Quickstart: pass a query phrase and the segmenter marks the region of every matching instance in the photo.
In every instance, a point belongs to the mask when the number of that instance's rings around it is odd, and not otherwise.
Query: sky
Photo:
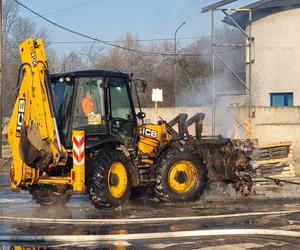
[[[201,13],[201,8],[213,3],[217,2],[217,0],[93,0],[34,0],[22,0],[21,2],[30,8],[51,20],[71,29],[81,32],[99,39],[109,41],[122,40],[127,32],[130,32],[137,35],[138,39],[147,40],[147,39],[174,38],[175,31],[183,22],[187,23],[178,30],[177,38],[206,36],[210,35],[211,29],[211,17],[210,13]],[[53,43],[53,47],[57,50],[59,54],[67,54],[74,50],[80,50],[85,44],[75,42],[91,42],[89,40],[67,32],[62,30],[43,20],[21,7],[19,12],[23,16],[27,16],[34,20],[38,25],[47,27],[51,42],[59,42],[70,41],[75,43],[70,44],[60,43]],[[240,0],[236,2],[228,5],[225,7],[241,7],[253,2],[255,0]],[[216,19],[216,25],[220,26],[223,15],[219,12]],[[194,40],[178,40],[178,44],[188,42]]]

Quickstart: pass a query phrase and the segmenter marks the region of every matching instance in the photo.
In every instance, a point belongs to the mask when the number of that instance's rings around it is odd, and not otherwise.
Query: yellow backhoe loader
[[[114,71],[92,70],[53,74],[49,74],[48,66],[42,40],[34,40],[29,38],[20,45],[21,65],[19,71],[19,79],[16,100],[8,127],[8,140],[12,155],[12,163],[10,174],[12,190],[22,189],[28,190],[39,205],[48,205],[66,203],[72,193],[87,192],[92,203],[97,207],[117,207],[128,200],[132,188],[152,187],[160,200],[170,202],[184,202],[197,200],[206,188],[208,181],[220,180],[232,182],[236,188],[246,194],[252,191],[251,169],[251,160],[247,150],[228,139],[220,137],[202,137],[203,113],[198,113],[189,119],[186,114],[180,114],[169,122],[161,120],[156,124],[144,124],[145,113],[140,110],[136,115],[132,94],[137,88],[146,86],[145,81],[132,79],[131,75]],[[195,137],[189,134],[188,129],[191,125],[195,126]]]

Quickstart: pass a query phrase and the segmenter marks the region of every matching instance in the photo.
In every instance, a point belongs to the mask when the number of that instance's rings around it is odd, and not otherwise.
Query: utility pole
[[[176,38],[178,30],[184,25],[187,23],[185,22],[183,22],[176,30],[174,36],[174,90],[175,104],[176,106],[176,98],[177,82],[177,45],[176,41],[177,43],[177,38]]]
[[[216,117],[215,100],[216,102],[215,95],[215,52],[216,54],[215,45],[215,32],[214,10],[211,10],[211,25],[212,49],[212,116],[211,120],[212,126],[212,134],[214,137],[216,132],[215,129]]]
[[[2,117],[3,110],[2,109],[2,94],[3,96],[2,88],[3,70],[2,64],[3,60],[3,34],[2,17],[3,19],[2,10],[3,6],[2,5],[2,0],[0,0],[0,37],[0,160],[2,160],[2,126],[3,122]]]

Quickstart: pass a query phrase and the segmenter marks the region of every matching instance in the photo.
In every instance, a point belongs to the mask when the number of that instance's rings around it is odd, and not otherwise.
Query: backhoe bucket
[[[23,162],[26,164],[30,167],[34,168],[38,168],[42,170],[46,169],[52,161],[53,160],[53,156],[51,152],[43,149],[39,150],[34,146],[30,140],[27,135],[27,129],[28,128],[24,127],[21,130],[20,141],[19,148],[20,156]]]

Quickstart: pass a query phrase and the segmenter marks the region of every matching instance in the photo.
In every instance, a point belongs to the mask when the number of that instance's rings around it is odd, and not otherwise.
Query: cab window
[[[77,81],[77,95],[75,101],[73,128],[78,128],[90,125],[103,125],[106,123],[102,119],[102,117],[105,113],[104,100],[103,93],[103,89],[101,86],[105,78],[101,77],[80,77]]]
[[[130,100],[130,92],[129,92],[127,79],[123,78],[111,78],[109,82],[110,99],[111,119],[112,117],[111,124],[111,128],[112,134],[116,136],[120,141],[130,149],[133,149],[135,144],[135,121],[133,115],[133,111]]]
[[[126,120],[132,120],[133,118],[132,111],[129,99],[127,87],[125,79],[111,79],[110,84],[111,105],[111,109],[112,117],[114,118],[118,118]]]

